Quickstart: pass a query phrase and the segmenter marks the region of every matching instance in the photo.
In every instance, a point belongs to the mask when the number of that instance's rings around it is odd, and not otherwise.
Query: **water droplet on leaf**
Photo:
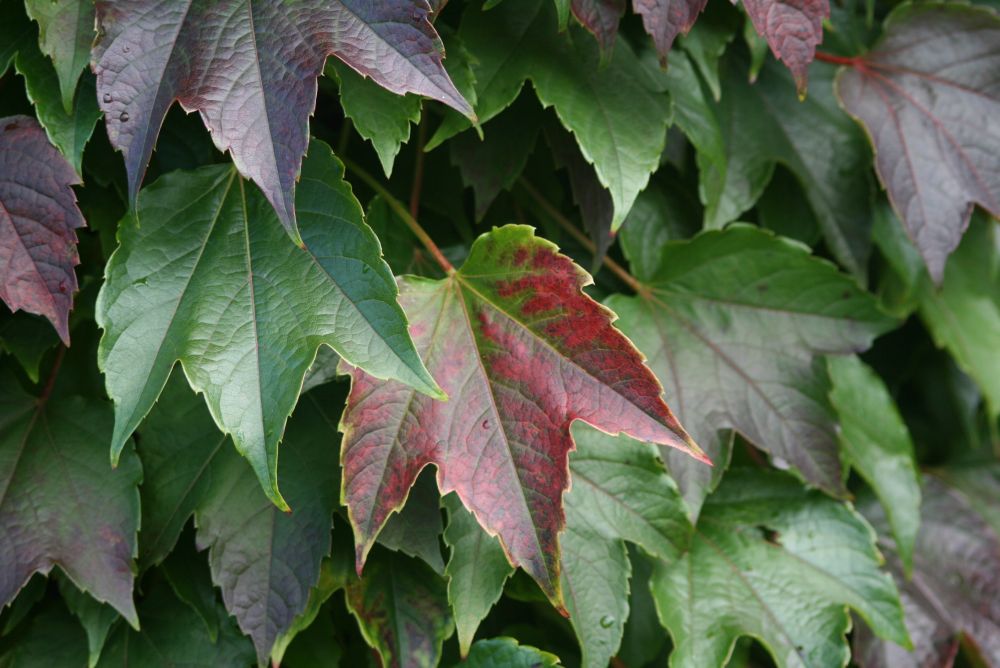
[[[103,96],[103,101],[106,103],[110,103],[114,100],[113,99],[112,95],[109,93],[105,93]]]
[[[489,421],[487,420],[483,420],[481,426],[483,430],[489,429]]]
[[[610,615],[603,615],[599,621],[601,628],[609,628],[613,626],[616,620],[614,616]]]
[[[129,116],[128,112],[124,111],[119,115],[119,120],[122,122],[126,122],[129,120]]]

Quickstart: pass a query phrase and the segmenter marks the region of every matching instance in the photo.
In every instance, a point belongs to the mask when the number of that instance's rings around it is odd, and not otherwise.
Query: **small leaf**
[[[18,635],[15,642],[0,650],[0,665],[19,668],[78,668],[86,664],[87,656],[87,639],[79,623],[58,602],[48,605],[40,612],[29,620],[22,634]]]
[[[573,15],[597,40],[603,55],[610,53],[615,43],[619,22],[626,8],[626,0],[571,0],[570,7]]]
[[[97,665],[105,643],[113,624],[120,618],[118,612],[111,606],[98,601],[76,588],[68,578],[60,576],[58,580],[60,594],[69,609],[78,620],[85,630],[89,651],[88,666],[92,667]]]
[[[463,668],[553,668],[561,665],[557,656],[528,645],[521,645],[515,639],[507,637],[500,637],[478,641],[474,644],[467,658],[459,666]]]
[[[451,398],[443,403],[419,396],[399,383],[378,381],[358,370],[344,366],[353,379],[351,395],[343,417],[343,496],[356,534],[358,567],[390,513],[401,507],[418,473],[431,462],[438,467],[438,487],[443,494],[454,490],[487,530],[499,536],[512,563],[523,566],[555,603],[560,604],[557,534],[563,525],[561,497],[568,483],[567,456],[573,446],[568,427],[578,418],[609,432],[621,432],[676,448],[706,461],[660,398],[660,386],[629,341],[611,325],[614,316],[581,292],[591,279],[550,243],[534,235],[530,227],[509,225],[479,237],[462,269],[441,282],[410,277],[402,279],[400,299],[411,320],[411,335]]]
[[[751,636],[763,643],[778,666],[845,666],[850,657],[844,635],[851,626],[846,607],[854,609],[883,636],[903,645],[908,643],[899,597],[891,578],[879,569],[880,556],[875,548],[872,528],[852,509],[817,492],[806,492],[795,480],[774,472],[754,472],[736,469],[729,472],[720,488],[706,500],[689,552],[673,564],[659,564],[651,584],[660,619],[675,643],[669,664],[674,667],[723,665],[740,636]]]
[[[75,229],[85,226],[85,221],[76,204],[76,198],[70,186],[81,183],[72,166],[49,143],[43,130],[33,119],[25,116],[13,116],[0,119],[0,297],[12,311],[22,309],[48,318],[65,344],[69,345],[69,313],[78,285],[74,269],[79,262]]]
[[[280,507],[286,507],[278,491],[277,448],[307,371],[322,343],[379,377],[397,377],[439,397],[440,392],[417,355],[408,336],[390,271],[380,256],[377,239],[364,222],[360,206],[343,178],[343,167],[324,144],[314,142],[298,192],[301,230],[307,246],[300,249],[283,237],[279,224],[256,188],[240,179],[231,168],[221,165],[168,174],[143,191],[138,208],[119,229],[120,245],[109,261],[97,306],[97,321],[104,331],[98,358],[116,408],[113,456],[152,406],[178,359],[193,388],[203,393],[217,425],[233,436],[236,446],[250,462],[268,496]]]
[[[358,622],[359,627],[368,644],[376,650],[386,668],[397,668],[401,666],[436,666],[440,662],[442,643],[453,633],[453,623],[448,612],[444,580],[422,562],[388,550],[377,550],[372,555],[365,575],[348,582],[346,590],[347,606]]]
[[[439,575],[444,573],[445,566],[441,556],[440,541],[443,530],[440,499],[432,476],[429,470],[418,478],[410,492],[405,506],[398,513],[392,514],[378,536],[378,543],[392,550],[422,559],[426,563]]]
[[[765,38],[776,58],[784,63],[792,73],[799,95],[804,96],[807,85],[808,67],[814,58],[817,45],[823,40],[823,21],[830,17],[829,0],[741,0],[758,34]]]
[[[89,63],[91,47],[95,37],[95,11],[92,2],[77,0],[25,0],[26,11],[39,24],[39,42],[42,52],[51,58],[58,76],[59,89],[64,111],[70,114],[74,106],[73,102],[79,78]],[[81,90],[81,102],[87,95],[92,102],[95,98],[93,91]]]
[[[442,68],[440,40],[428,19],[428,4],[402,0],[374,3],[352,0],[295,2],[235,0],[180,3],[144,0],[123,3],[99,0],[97,6],[99,39],[93,52],[98,92],[111,144],[124,153],[128,173],[130,197],[134,202],[163,118],[175,99],[188,111],[199,110],[219,150],[230,151],[240,173],[258,184],[295,241],[301,244],[296,224],[294,187],[308,142],[308,119],[316,102],[316,81],[330,53],[394,93],[411,92],[437,99],[470,116],[473,112]]]
[[[960,635],[964,635],[990,667],[1000,666],[1000,569],[1000,536],[980,509],[1000,504],[999,485],[994,484],[991,496],[979,497],[978,490],[962,485],[964,474],[959,468],[956,477],[946,468],[940,477],[936,474],[925,476],[920,530],[915,548],[912,579],[904,577],[896,545],[890,539],[885,514],[878,505],[871,503],[861,506],[880,534],[880,545],[890,558],[889,563],[901,592],[908,630],[913,641],[912,652],[878,638],[863,624],[856,630],[854,646],[856,662],[865,668],[916,668],[926,666],[950,666],[957,652]],[[1000,470],[995,462],[977,468],[1000,480]]]
[[[1000,153],[1000,127],[993,121],[1000,116],[1000,94],[994,74],[1000,70],[1000,16],[986,7],[932,3],[901,6],[886,19],[885,34],[876,47],[839,74],[836,89],[845,109],[865,126],[876,152],[876,169],[894,207],[924,260],[935,282],[942,282],[947,257],[957,246],[968,225],[974,203],[1000,217],[1000,164],[994,157]]]
[[[634,11],[641,16],[645,30],[653,39],[662,66],[666,66],[668,53],[676,37],[681,34],[687,34],[694,25],[696,20],[707,4],[707,0],[633,0]]]

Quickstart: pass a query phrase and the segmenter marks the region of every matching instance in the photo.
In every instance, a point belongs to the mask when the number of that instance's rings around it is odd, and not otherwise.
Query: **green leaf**
[[[217,613],[217,598],[206,556],[197,552],[194,542],[193,532],[188,532],[181,544],[175,547],[171,553],[161,565],[160,570],[178,598],[196,612],[204,624],[212,641],[217,641],[219,632],[219,621]]]
[[[817,492],[807,492],[794,480],[778,473],[735,469],[729,472],[722,486],[705,502],[689,552],[673,564],[659,564],[652,585],[660,619],[674,641],[671,667],[723,665],[740,636],[751,636],[763,643],[778,666],[846,666],[850,656],[844,636],[851,626],[846,607],[854,609],[882,636],[904,645],[909,643],[897,591],[889,575],[879,570],[880,556],[875,549],[873,529],[852,509]]]
[[[13,356],[32,382],[39,382],[40,365],[45,355],[60,342],[53,327],[42,318],[27,313],[19,314],[2,313],[0,317],[0,349]]]
[[[897,547],[907,571],[912,567],[912,553],[919,526],[920,506],[920,489],[910,435],[887,388],[875,372],[854,355],[837,358],[828,358],[827,362],[833,386],[830,397],[839,417],[841,426],[840,439],[845,461],[859,473],[877,494],[888,516]]]
[[[624,629],[620,646],[617,656],[627,666],[647,666],[665,654],[667,639],[657,619],[655,604],[650,588],[650,583],[655,561],[633,547],[629,548],[629,559],[632,565],[632,574],[628,604],[629,616]]]
[[[51,58],[58,76],[59,91],[64,111],[70,114],[74,106],[73,101],[79,78],[90,62],[90,50],[95,38],[95,12],[93,3],[89,0],[25,0],[26,11],[39,25],[39,42],[42,52]],[[92,86],[90,91],[81,90],[81,97],[89,95],[96,111],[96,94]]]
[[[338,59],[330,59],[326,66],[325,75],[335,77],[340,83],[340,100],[346,117],[351,119],[357,132],[372,143],[387,177],[391,175],[395,158],[403,144],[410,139],[410,124],[420,122],[422,98],[412,94],[398,95],[382,87],[370,79],[363,77],[350,67]]]
[[[423,562],[392,551],[379,549],[373,552],[363,575],[347,583],[346,592],[347,606],[358,622],[359,627],[368,644],[377,651],[385,668],[396,668],[400,666],[436,666],[440,660],[442,644],[453,632],[454,626],[448,610],[445,582]]]
[[[514,638],[504,637],[500,637],[478,641],[474,644],[467,658],[459,665],[463,668],[551,668],[561,665],[557,656],[528,645],[521,645]]]
[[[98,358],[116,408],[113,458],[154,403],[177,360],[193,388],[202,393],[218,426],[233,437],[238,450],[249,460],[267,495],[281,508],[288,509],[278,490],[277,455],[286,420],[296,403],[303,379],[321,343],[380,378],[396,378],[434,396],[442,395],[413,348],[389,269],[380,256],[376,238],[363,221],[361,209],[343,178],[343,167],[326,145],[315,141],[304,166],[297,197],[301,233],[306,245],[301,250],[286,239],[274,213],[256,188],[244,182],[230,166],[210,166],[191,172],[168,174],[142,192],[137,210],[121,224],[119,247],[109,261],[97,308],[97,321],[104,331]]]
[[[461,654],[467,655],[479,625],[499,599],[505,583],[514,570],[507,560],[499,540],[485,532],[472,514],[462,504],[457,495],[451,493],[443,499],[448,512],[448,525],[443,537],[450,550],[450,556],[445,572],[448,583],[448,601],[454,614]]]
[[[79,621],[86,633],[89,656],[87,664],[92,668],[97,665],[105,643],[112,626],[119,618],[118,612],[111,606],[100,602],[82,592],[73,585],[72,581],[65,577],[58,577],[60,595],[68,608]]]
[[[976,470],[994,478],[991,488],[966,485],[968,473],[959,468],[925,476],[920,530],[915,549],[912,578],[904,577],[896,543],[888,538],[888,523],[883,509],[875,503],[862,504],[862,509],[879,532],[879,544],[889,557],[889,563],[899,589],[913,646],[911,651],[876,637],[868,626],[860,624],[855,634],[854,649],[857,662],[865,668],[911,668],[952,665],[962,635],[980,656],[986,666],[1000,665],[1000,581],[1000,536],[995,528],[996,517],[984,511],[1000,504],[1000,467],[995,461],[976,465]]]
[[[732,428],[769,454],[779,466],[794,468],[806,481],[836,495],[844,495],[834,418],[827,399],[829,382],[819,354],[856,352],[868,347],[874,337],[892,327],[895,322],[880,311],[872,297],[827,262],[810,256],[807,247],[746,225],[733,225],[722,231],[704,232],[690,241],[670,242],[662,247],[659,270],[645,281],[650,292],[636,297],[612,296],[606,303],[620,316],[619,327],[649,356],[651,368],[665,386],[665,396],[716,464],[713,469],[691,465],[666,450],[663,456],[695,516],[705,494],[717,483],[730,454],[726,437],[717,432]]]
[[[13,639],[17,640],[0,653],[0,665],[11,668],[79,668],[85,664],[87,659],[87,638],[79,624],[60,604],[50,604],[30,619],[23,630]]]
[[[829,248],[837,260],[857,276],[865,276],[870,246],[872,183],[869,170],[871,154],[855,123],[839,108],[830,89],[835,68],[821,63],[809,69],[813,85],[806,101],[798,102],[788,74],[783,67],[772,61],[765,65],[756,83],[752,85],[747,82],[745,61],[729,58],[724,67],[724,92],[716,112],[726,148],[725,166],[721,168],[713,151],[699,156],[702,201],[706,204],[705,226],[716,229],[738,218],[759,199],[770,180],[776,163],[784,164],[799,180],[814,211]]]
[[[406,504],[399,512],[392,515],[379,534],[378,541],[383,546],[421,559],[440,575],[444,573],[445,565],[441,557],[440,542],[443,529],[439,494],[431,472],[427,470],[414,484],[408,496]]]
[[[110,407],[96,398],[32,396],[24,392],[8,369],[0,368],[0,535],[4,536],[4,549],[0,554],[0,606],[9,603],[34,573],[47,573],[57,564],[74,584],[100,601],[107,602],[133,624],[138,624],[132,594],[134,578],[133,567],[139,518],[139,497],[137,486],[142,476],[139,459],[126,447],[117,469],[111,470],[103,453],[112,428]]]
[[[140,666],[144,668],[174,668],[178,666],[202,666],[216,668],[245,668],[254,662],[252,645],[241,634],[219,603],[216,608],[220,631],[217,639],[213,641],[195,611],[178,599],[165,582],[159,581],[152,584],[139,607],[141,630],[135,630],[125,625],[118,625],[108,640],[98,668],[116,668],[124,666]]]

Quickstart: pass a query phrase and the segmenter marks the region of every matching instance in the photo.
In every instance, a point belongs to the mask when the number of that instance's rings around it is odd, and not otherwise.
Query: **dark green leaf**
[[[557,656],[526,645],[520,645],[514,638],[500,637],[477,641],[473,646],[466,660],[459,665],[463,668],[549,668],[561,665]]]

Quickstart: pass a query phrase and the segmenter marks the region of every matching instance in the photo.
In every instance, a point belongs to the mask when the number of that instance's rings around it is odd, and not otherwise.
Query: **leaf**
[[[81,183],[71,165],[49,143],[42,128],[31,117],[12,116],[0,119],[0,297],[12,311],[22,309],[48,318],[65,344],[69,344],[69,312],[72,307],[72,297],[78,286],[74,268],[79,262],[75,229],[85,226],[85,222],[76,204],[76,198],[70,186]]]
[[[724,71],[724,94],[716,112],[726,148],[725,165],[720,165],[716,153],[699,154],[702,199],[706,206],[705,227],[717,228],[737,219],[761,197],[778,162],[786,166],[800,182],[835,258],[858,277],[865,277],[870,250],[872,185],[869,174],[870,154],[856,125],[838,108],[829,86],[834,70],[825,64],[811,67],[814,86],[807,100],[797,103],[787,83],[787,75],[773,62],[765,65],[755,85],[746,82],[746,62],[727,59]]]
[[[514,571],[508,562],[499,540],[484,531],[475,518],[462,504],[457,495],[450,494],[443,499],[448,512],[448,524],[443,537],[450,550],[450,556],[445,572],[448,583],[448,601],[455,619],[460,649],[463,656],[469,653],[477,628],[501,596],[504,584]]]
[[[9,603],[34,572],[48,574],[56,564],[77,586],[98,600],[109,603],[134,625],[137,621],[132,595],[134,576],[132,569],[139,519],[139,498],[137,486],[142,476],[139,460],[127,448],[116,471],[109,468],[102,453],[111,430],[111,412],[102,401],[74,396],[51,401],[46,394],[37,398],[22,391],[10,371],[4,368],[0,374],[0,535],[4,536],[5,549],[0,553],[0,606]]]
[[[97,665],[105,643],[112,626],[119,618],[118,612],[109,605],[99,602],[77,589],[69,579],[64,577],[58,577],[59,589],[63,601],[85,630],[89,652],[87,665],[92,667]]]
[[[119,624],[109,638],[98,667],[139,666],[146,668],[172,668],[176,666],[210,666],[214,668],[244,668],[253,663],[253,652],[249,642],[241,635],[233,622],[219,604],[216,609],[220,624],[220,632],[217,640],[213,641],[196,613],[178,599],[163,581],[154,583],[140,605],[141,631]]]
[[[195,611],[204,624],[212,642],[216,642],[219,634],[219,621],[217,611],[217,597],[206,555],[197,553],[192,530],[160,565],[160,570],[177,597]]]
[[[572,0],[570,6],[573,16],[590,32],[595,36],[603,54],[609,53],[613,48],[617,34],[619,22],[626,8],[626,0]]]
[[[89,63],[91,46],[95,37],[95,12],[92,2],[77,0],[25,0],[25,10],[39,25],[39,42],[42,52],[51,58],[58,76],[59,89],[64,112],[71,113],[74,106],[73,101],[79,78]],[[81,102],[87,95],[91,101],[96,99],[92,91],[81,90]]]
[[[78,622],[59,604],[50,604],[41,612],[30,619],[22,635],[16,637],[16,642],[7,647],[5,652],[0,653],[0,665],[21,668],[78,668],[85,663],[87,655],[87,639]]]
[[[888,515],[893,536],[907,572],[912,568],[912,553],[919,525],[920,509],[920,488],[910,435],[896,406],[883,382],[873,370],[856,357],[828,358],[827,363],[832,382],[830,397],[839,417],[841,426],[840,438],[845,461],[856,470],[874,490]]]
[[[777,473],[734,469],[728,473],[722,486],[705,502],[689,552],[673,564],[660,564],[654,574],[652,586],[660,619],[674,641],[671,667],[723,665],[740,636],[752,636],[765,646],[778,666],[846,666],[850,656],[844,636],[851,626],[846,607],[854,609],[883,636],[902,644],[909,643],[897,592],[890,576],[880,570],[872,529],[854,510],[819,493],[805,491],[796,481]]]
[[[24,77],[28,96],[34,104],[38,118],[50,140],[70,162],[78,175],[82,174],[82,158],[84,149],[92,134],[100,115],[92,76],[84,77],[77,105],[71,103],[68,112],[60,100],[59,82],[53,65],[32,43],[20,49],[15,60],[16,70]]]
[[[58,336],[48,322],[41,318],[23,313],[19,315],[4,313],[0,315],[0,351],[8,353],[16,359],[19,365],[33,383],[40,382],[40,366],[45,355],[60,343]]]
[[[810,255],[805,247],[750,226],[735,224],[722,231],[705,232],[689,241],[670,242],[662,247],[658,271],[644,281],[650,293],[634,297],[613,295],[606,304],[621,317],[620,328],[649,356],[651,369],[665,384],[667,398],[717,465],[713,470],[693,466],[664,449],[664,459],[695,516],[706,493],[718,483],[730,450],[720,430],[733,429],[770,454],[777,466],[794,468],[807,482],[835,495],[844,495],[834,418],[827,399],[828,380],[817,355],[856,352],[867,348],[875,337],[895,323],[878,309],[874,299],[831,265]]]
[[[960,633],[968,638],[989,667],[1000,666],[1000,580],[995,576],[1000,570],[1000,537],[979,510],[985,504],[998,504],[998,497],[981,499],[973,489],[949,484],[947,469],[943,478],[936,475],[925,476],[920,530],[915,548],[912,580],[903,576],[896,545],[889,539],[884,512],[873,503],[862,507],[879,532],[881,548],[890,556],[889,563],[900,590],[913,647],[912,653],[875,637],[866,626],[860,624],[855,635],[854,647],[857,663],[866,668],[883,666],[895,668],[951,665],[958,647]],[[1000,475],[996,463],[985,466],[995,475]]]
[[[364,576],[348,582],[346,593],[347,606],[357,620],[361,632],[368,644],[376,650],[385,668],[396,668],[400,666],[437,666],[440,660],[442,643],[453,632],[453,623],[448,612],[444,581],[423,562],[392,551],[379,550],[373,553]]]
[[[515,638],[499,637],[478,641],[474,644],[467,658],[459,665],[463,668],[552,668],[561,665],[557,656],[528,645],[520,645]]]
[[[440,493],[455,491],[488,532],[498,535],[513,565],[522,565],[556,604],[560,602],[557,534],[563,525],[561,497],[568,483],[566,457],[574,445],[568,431],[573,420],[581,419],[609,432],[619,432],[677,448],[706,461],[660,398],[661,388],[629,341],[611,325],[614,316],[580,291],[591,278],[526,226],[508,225],[477,239],[462,269],[441,282],[409,277],[401,279],[400,300],[409,316],[415,343],[451,398],[447,403],[423,398],[399,383],[378,381],[360,371],[346,367],[354,382],[342,422],[344,437],[341,459],[344,469],[342,495],[355,531],[359,569],[376,535],[392,511],[401,507],[418,473],[428,464],[436,464]]]
[[[1000,94],[994,74],[1000,69],[1000,16],[985,7],[934,3],[902,6],[887,18],[884,36],[868,54],[857,59],[837,77],[836,91],[845,109],[865,126],[876,152],[876,170],[894,208],[937,284],[943,280],[947,256],[955,249],[968,225],[974,203],[1000,217],[1000,166],[994,158],[1000,151],[1000,128],[991,120],[1000,116]]]
[[[645,30],[653,39],[662,67],[667,65],[667,55],[677,36],[688,33],[694,25],[696,20],[707,4],[707,0],[633,0],[634,11],[641,16]]]
[[[123,152],[128,173],[130,199],[134,202],[165,113],[176,99],[187,111],[200,111],[218,149],[230,152],[240,173],[258,184],[295,241],[301,245],[296,224],[294,189],[308,141],[308,119],[316,102],[316,79],[330,53],[394,93],[411,92],[439,100],[470,116],[471,108],[454,87],[441,64],[440,40],[428,19],[429,7],[424,3],[401,0],[372,4],[358,0],[306,0],[292,5],[276,0],[254,3],[248,0],[170,2],[147,0],[122,3],[97,0],[98,30],[101,36],[94,49],[98,94],[112,146]]]
[[[0,5],[0,77],[6,73],[16,54],[22,47],[29,44],[33,35],[30,22],[24,13],[22,3],[14,2],[7,2]]]
[[[808,67],[815,57],[816,46],[823,40],[823,21],[830,17],[829,0],[741,0],[758,34],[766,39],[775,57],[786,65],[792,74],[800,97],[804,97],[807,85]]]
[[[618,230],[638,193],[644,188],[650,175],[658,166],[671,116],[669,99],[661,85],[646,75],[628,43],[619,44],[602,67],[597,47],[591,39],[574,39],[569,43],[556,33],[556,18],[550,10],[550,0],[521,0],[487,11],[472,6],[465,11],[459,34],[476,61],[476,114],[484,124],[514,101],[526,80],[531,79],[541,104],[554,107],[562,124],[574,134],[585,159],[594,166],[601,183],[610,191],[615,206],[612,229]],[[447,118],[428,145],[436,144],[469,126],[468,122],[453,115]]]
[[[662,666],[667,639],[657,620],[655,605],[649,586],[655,561],[632,547],[629,551],[629,559],[633,569],[628,602],[629,616],[624,628],[620,647],[617,654],[618,659],[627,666],[646,666],[659,659]]]
[[[638,544],[649,553],[668,563],[678,558],[686,548],[692,528],[679,492],[664,470],[653,446],[622,437],[616,438],[581,425],[573,429],[577,449],[569,458],[573,484],[565,499],[567,527],[562,537],[562,584],[571,621],[582,648],[582,666],[598,668],[606,666],[619,648],[629,611],[629,582],[632,571],[624,540]]]
[[[154,545],[169,551],[177,537],[176,530],[194,510],[198,550],[208,549],[212,580],[219,586],[227,609],[235,616],[241,628],[253,638],[259,661],[265,663],[277,638],[290,627],[295,617],[305,609],[310,591],[320,577],[320,563],[330,550],[330,530],[336,498],[336,451],[329,444],[336,436],[336,422],[320,406],[337,403],[327,387],[305,397],[290,425],[283,451],[281,480],[294,507],[290,514],[282,513],[261,494],[251,470],[222,440],[201,400],[185,386],[178,374],[170,383],[143,428],[141,453],[145,461],[151,461],[146,483],[159,492],[155,503],[174,510],[169,523],[153,525]],[[177,460],[181,452],[199,466],[170,467],[167,462]]]
[[[121,224],[118,248],[109,261],[97,306],[97,321],[104,331],[98,361],[105,373],[108,392],[116,405],[113,457],[152,406],[178,359],[193,389],[204,394],[213,417],[223,431],[234,436],[236,447],[250,462],[268,496],[281,508],[287,508],[278,490],[277,447],[307,372],[321,343],[379,377],[396,377],[436,396],[441,394],[419,359],[408,336],[389,268],[380,257],[377,239],[363,221],[361,208],[343,179],[343,167],[326,146],[317,142],[306,161],[297,199],[305,248],[299,249],[284,237],[271,210],[258,192],[227,166],[216,165],[189,172],[167,174],[142,192],[137,210]]]
[[[443,530],[440,501],[433,478],[428,471],[415,482],[404,508],[390,517],[378,536],[378,542],[389,549],[422,559],[426,563],[439,575],[444,574],[445,566],[441,556],[440,541]]]
[[[339,80],[341,104],[346,117],[351,119],[354,127],[360,135],[371,142],[378,156],[386,177],[391,176],[394,160],[402,145],[410,139],[410,124],[419,122],[421,115],[421,99],[414,95],[399,96],[381,87],[373,80],[369,80],[341,61],[332,59],[326,66],[326,74]]]

